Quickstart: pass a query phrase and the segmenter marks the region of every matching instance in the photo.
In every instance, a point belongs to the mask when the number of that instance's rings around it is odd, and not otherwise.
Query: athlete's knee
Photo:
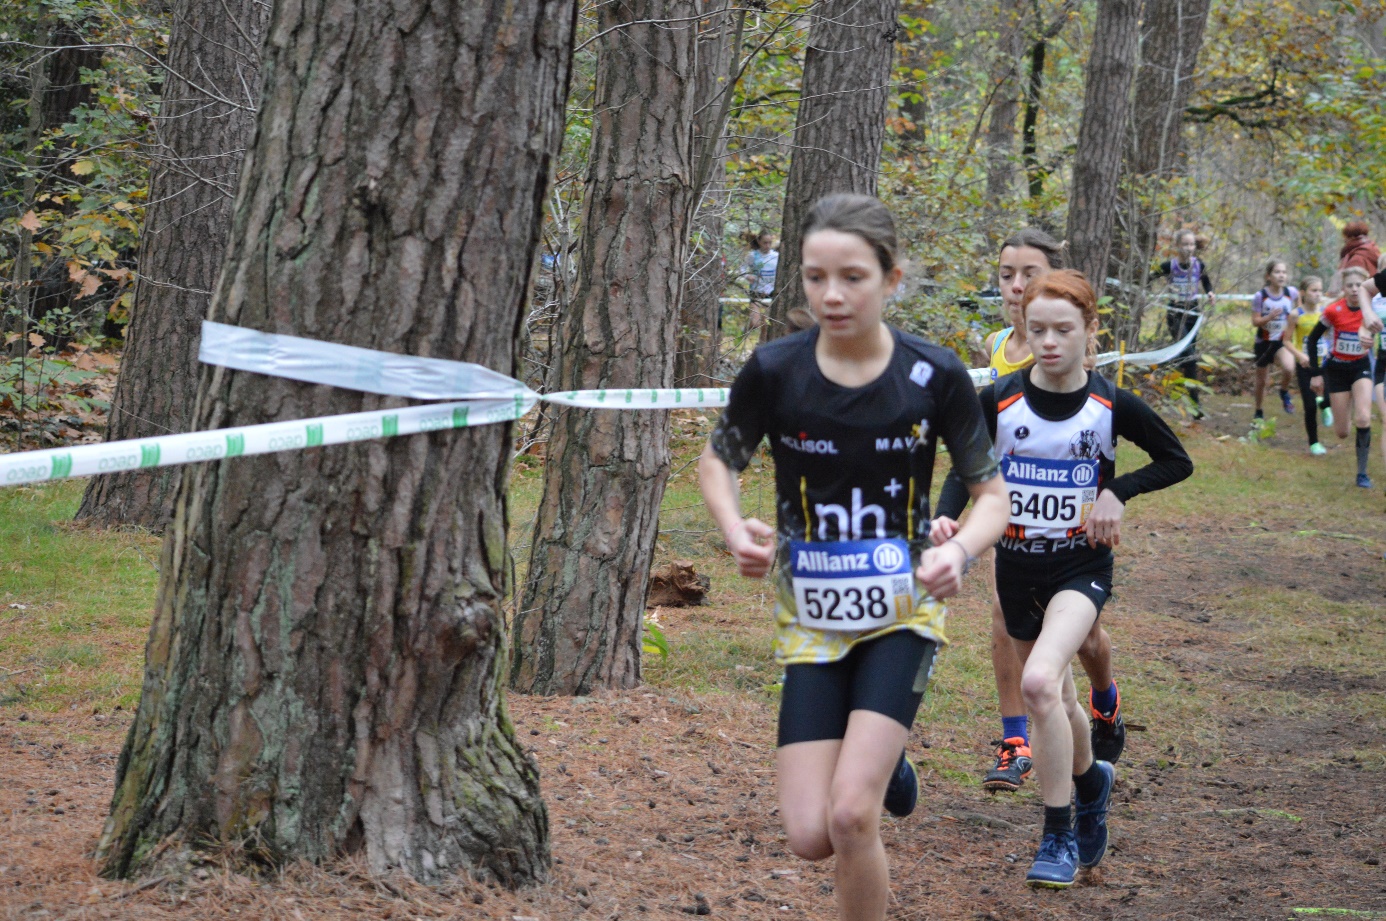
[[[1033,711],[1046,711],[1062,704],[1061,672],[1056,673],[1047,668],[1027,666],[1021,677],[1021,692],[1027,706]]]
[[[826,811],[817,817],[784,815],[784,827],[790,851],[800,858],[813,861],[825,859],[834,853],[828,830]]]
[[[1366,404],[1359,407],[1354,407],[1354,425],[1358,428],[1369,428],[1371,424],[1370,409]]]
[[[1099,623],[1095,623],[1093,628],[1084,639],[1078,651],[1079,658],[1085,662],[1098,662],[1105,656],[1109,656],[1110,646],[1109,636]]]
[[[829,834],[833,850],[852,850],[873,839],[878,833],[881,805],[875,798],[864,795],[864,791],[855,791],[834,798],[829,819]]]

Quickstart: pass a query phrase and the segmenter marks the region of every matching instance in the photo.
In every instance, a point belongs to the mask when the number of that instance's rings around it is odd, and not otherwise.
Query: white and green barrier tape
[[[512,421],[523,417],[539,401],[574,407],[602,409],[688,409],[725,407],[728,388],[662,388],[579,390],[543,395],[502,374],[471,363],[401,355],[205,322],[199,358],[205,363],[308,382],[385,395],[450,402],[89,445],[0,455],[0,486],[20,484],[317,447]],[[1162,350],[1124,356],[1126,364],[1156,364],[1177,356],[1195,335],[1202,319],[1184,339]],[[978,387],[991,381],[990,369],[975,369],[969,372]],[[1124,360],[1119,353],[1099,355],[1098,365]]]

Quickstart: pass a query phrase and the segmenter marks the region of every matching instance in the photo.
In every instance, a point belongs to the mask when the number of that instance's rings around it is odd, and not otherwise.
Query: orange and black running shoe
[[[1091,723],[1091,745],[1094,758],[1115,765],[1123,752],[1126,736],[1126,729],[1120,706],[1120,694],[1118,690],[1116,705],[1110,715],[1104,716],[1092,706],[1092,693],[1090,689],[1089,704]]]
[[[1031,774],[1033,766],[1030,747],[1026,741],[1019,736],[992,743],[997,746],[995,767],[988,772],[983,781],[982,787],[990,792],[1013,791],[1020,789],[1024,780]]]

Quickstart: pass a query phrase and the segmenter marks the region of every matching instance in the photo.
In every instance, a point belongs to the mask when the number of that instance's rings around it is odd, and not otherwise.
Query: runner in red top
[[[1348,435],[1348,408],[1351,403],[1353,424],[1356,428],[1357,486],[1371,489],[1371,480],[1366,471],[1370,449],[1370,410],[1373,384],[1370,360],[1370,337],[1381,330],[1381,321],[1372,314],[1364,314],[1359,301],[1360,290],[1367,276],[1363,270],[1351,266],[1343,272],[1343,296],[1326,307],[1320,319],[1306,340],[1305,347],[1314,376],[1310,383],[1315,393],[1323,393],[1326,383],[1334,418],[1334,428],[1339,438],[1346,439]],[[1324,334],[1331,331],[1332,335],[1328,356],[1320,366],[1318,343]]]

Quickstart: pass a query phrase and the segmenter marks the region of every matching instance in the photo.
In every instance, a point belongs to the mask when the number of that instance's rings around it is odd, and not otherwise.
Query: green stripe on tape
[[[468,407],[463,406],[453,408],[452,419],[453,428],[462,428],[468,426]]]
[[[157,466],[160,460],[161,448],[157,443],[153,445],[142,445],[140,465],[141,468]]]
[[[306,426],[306,444],[309,448],[323,445],[323,426],[320,424],[310,424]]]
[[[50,474],[50,478],[61,478],[69,476],[71,473],[73,462],[71,454],[55,456],[52,460]]]
[[[387,415],[382,417],[381,424],[382,433],[383,437],[396,437],[399,432],[399,419],[398,415]]]
[[[245,447],[245,438],[244,434],[237,433],[226,436],[226,448],[225,457],[232,457],[240,456],[244,453]]]

